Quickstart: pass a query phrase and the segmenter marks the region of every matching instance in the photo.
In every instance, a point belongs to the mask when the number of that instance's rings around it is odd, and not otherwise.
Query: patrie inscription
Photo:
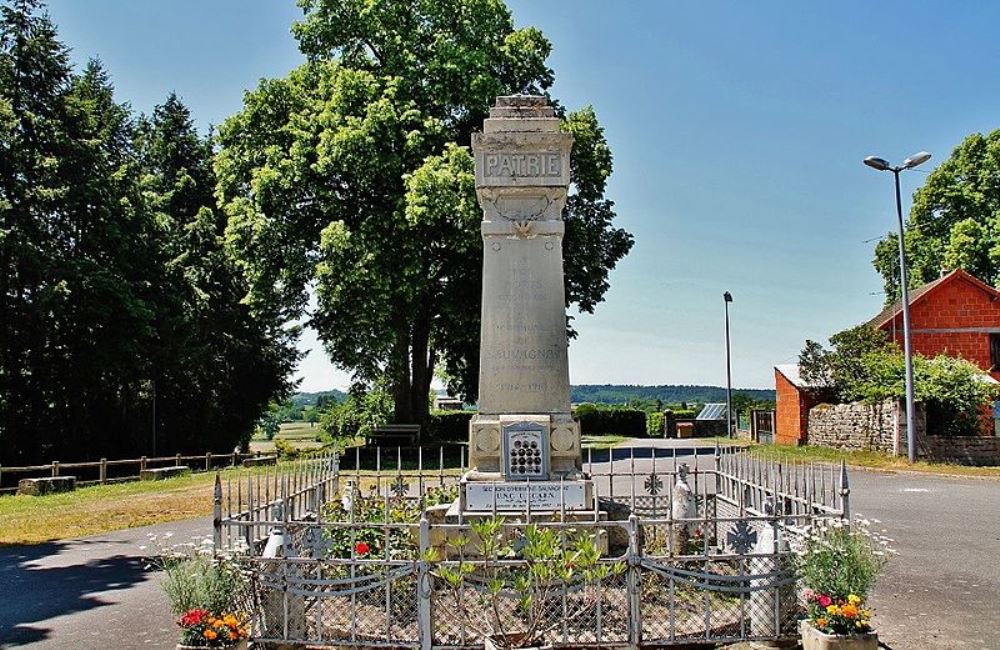
[[[491,153],[484,156],[484,175],[488,177],[558,177],[562,174],[561,163],[561,155],[557,153]]]

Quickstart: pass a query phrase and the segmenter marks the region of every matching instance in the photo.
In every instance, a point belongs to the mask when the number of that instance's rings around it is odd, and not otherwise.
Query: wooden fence
[[[131,481],[138,479],[141,471],[149,468],[181,465],[186,464],[194,471],[206,471],[227,466],[235,466],[248,458],[255,458],[261,456],[260,451],[246,454],[234,451],[227,453],[208,452],[197,455],[187,455],[177,454],[168,456],[150,457],[145,456],[135,459],[116,459],[110,460],[103,458],[97,461],[63,463],[59,461],[30,466],[0,466],[0,494],[17,492],[17,481],[21,478],[51,477],[70,475],[77,476],[76,485],[81,486]],[[4,481],[13,481],[13,485],[4,486]],[[82,478],[88,474],[93,478]],[[134,468],[134,474],[130,472],[130,468]]]

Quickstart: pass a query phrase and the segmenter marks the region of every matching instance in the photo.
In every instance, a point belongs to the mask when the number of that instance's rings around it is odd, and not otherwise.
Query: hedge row
[[[435,411],[430,414],[430,419],[426,428],[421,437],[423,442],[459,442],[468,440],[469,434],[469,421],[476,413],[471,411]]]
[[[612,434],[630,437],[645,437],[647,433],[647,422],[646,413],[638,410],[622,409],[593,409],[579,408],[576,413],[583,435],[591,435]]]

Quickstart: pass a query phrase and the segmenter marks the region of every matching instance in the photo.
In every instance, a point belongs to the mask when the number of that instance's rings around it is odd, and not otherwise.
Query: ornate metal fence
[[[504,535],[515,540],[529,524],[556,530],[564,541],[583,534],[602,542],[601,563],[625,567],[595,582],[554,583],[542,605],[541,623],[547,641],[559,647],[596,648],[705,644],[793,639],[799,607],[788,542],[819,518],[849,516],[849,489],[845,467],[764,463],[741,449],[718,449],[708,456],[680,457],[670,450],[633,450],[626,456],[589,457],[583,465],[593,479],[600,511],[586,516],[566,512],[511,515],[503,518]],[[246,562],[253,579],[254,638],[261,641],[315,646],[457,648],[482,646],[485,620],[516,631],[521,620],[516,594],[503,590],[496,599],[483,597],[490,588],[482,578],[490,560],[467,550],[461,543],[443,551],[450,540],[472,537],[474,524],[453,505],[465,455],[454,469],[447,469],[443,452],[410,451],[410,463],[404,450],[376,452],[368,470],[359,455],[347,470],[336,458],[326,459],[326,470],[305,472],[297,482],[272,478],[261,499],[253,479],[233,497],[242,507],[220,518],[216,541],[223,546],[233,539],[250,540]],[[526,567],[526,559],[515,555],[502,561],[511,575]],[[467,572],[457,586],[446,580],[447,569],[464,566]]]

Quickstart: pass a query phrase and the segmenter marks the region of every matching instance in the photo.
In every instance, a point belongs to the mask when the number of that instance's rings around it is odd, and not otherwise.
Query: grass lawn
[[[819,446],[753,445],[752,453],[762,458],[781,461],[809,462],[813,461],[839,463],[843,460],[850,466],[872,468],[893,471],[913,471],[951,475],[1000,477],[1000,467],[973,467],[955,464],[919,461],[910,466],[905,457],[894,457],[883,453],[871,451],[845,451]]]
[[[211,515],[215,472],[208,472],[160,481],[135,482],[79,488],[72,492],[42,496],[0,496],[0,544],[29,544],[90,535],[108,531],[174,521],[191,517]],[[236,475],[240,470],[223,471],[223,476]]]
[[[581,443],[583,448],[600,449],[607,449],[612,448],[625,441],[631,439],[625,436],[610,434],[603,434],[601,435],[581,435]]]

